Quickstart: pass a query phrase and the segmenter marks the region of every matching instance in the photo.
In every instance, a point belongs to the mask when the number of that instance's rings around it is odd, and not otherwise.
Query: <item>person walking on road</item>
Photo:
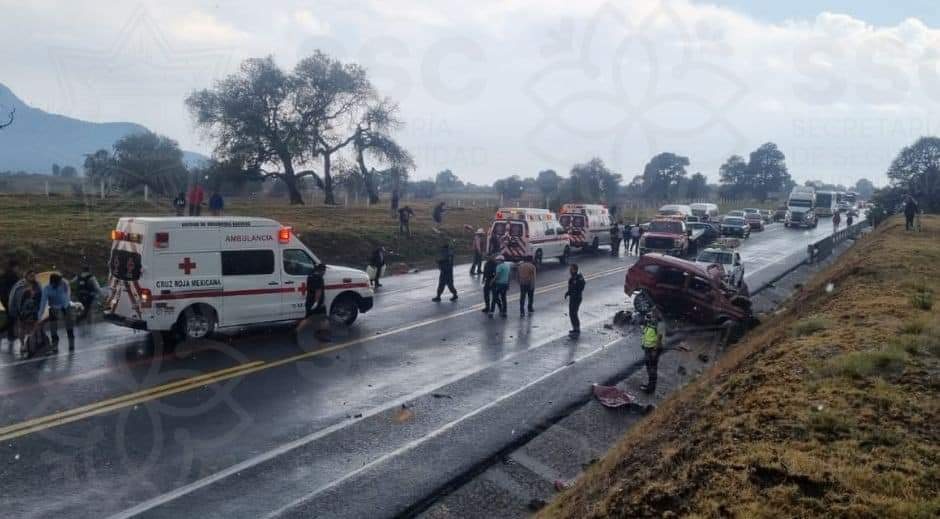
[[[641,386],[641,390],[650,395],[655,392],[658,376],[658,361],[662,351],[663,341],[665,334],[665,325],[658,309],[654,309],[652,313],[648,315],[644,324],[642,336],[642,345],[644,353],[644,361],[648,377],[648,383]]]
[[[484,304],[483,313],[488,314],[492,312],[491,308],[494,298],[495,280],[497,264],[495,254],[489,254],[484,264],[482,274],[482,285],[484,300]]]
[[[10,310],[11,306],[10,304],[14,286],[19,283],[19,263],[14,259],[10,259],[7,264],[3,274],[0,277],[0,303],[7,312],[6,335],[11,351],[16,337],[14,328],[15,322],[15,316]]]
[[[74,324],[71,305],[69,284],[57,273],[50,274],[49,283],[42,290],[40,305],[37,317],[40,321],[47,306],[49,310],[50,333],[52,341],[53,353],[57,353],[59,340],[58,332],[59,322],[64,324],[68,340],[70,352],[74,351]]]
[[[81,303],[83,307],[80,314],[75,319],[78,324],[87,319],[92,310],[95,302],[101,295],[101,288],[96,278],[92,273],[89,265],[84,264],[82,270],[72,281],[76,284],[78,301]]]
[[[415,215],[414,211],[410,207],[406,205],[398,210],[399,222],[399,234],[406,235],[411,237],[410,223],[410,219]]]
[[[386,265],[386,258],[387,252],[384,246],[378,246],[373,252],[370,258],[369,263],[370,270],[374,270],[374,274],[370,277],[370,281],[375,289],[381,287],[380,278]]]
[[[564,294],[564,298],[568,300],[569,313],[569,317],[572,327],[568,335],[574,338],[580,336],[580,322],[578,314],[582,300],[583,292],[586,283],[584,278],[580,272],[578,264],[571,264],[569,268],[570,276],[566,293]]]
[[[201,206],[204,200],[204,191],[201,185],[198,182],[193,185],[188,194],[189,216],[201,216]]]
[[[904,205],[905,225],[905,229],[908,230],[916,229],[915,222],[915,218],[919,212],[919,207],[917,203],[911,195],[907,195],[905,199]]]
[[[222,195],[218,191],[214,191],[210,197],[209,202],[209,207],[211,215],[217,217],[222,216],[224,208],[224,199]]]
[[[837,210],[833,215],[832,217],[833,231],[837,231],[841,222],[841,216],[840,214]]]
[[[849,212],[846,217],[846,223],[847,227],[851,227],[852,226],[854,221],[853,214]]]
[[[175,211],[175,215],[179,217],[184,216],[186,208],[186,194],[181,191],[173,201],[173,206]]]
[[[524,261],[518,266],[518,276],[520,292],[520,302],[519,306],[520,312],[520,317],[525,317],[527,309],[529,314],[534,313],[533,304],[534,306],[534,291],[537,269],[533,261],[533,257],[530,255],[525,257]]]
[[[41,298],[41,288],[35,277],[35,272],[29,270],[23,279],[16,285],[11,296],[11,304],[7,314],[15,316],[16,330],[16,335],[20,345],[20,357],[29,358],[33,353],[32,349],[38,350],[41,342],[45,342],[45,336],[40,326],[38,317]]]
[[[632,252],[634,254],[639,254],[639,246],[640,238],[642,234],[642,228],[639,223],[635,223],[631,228],[630,233],[630,238],[631,240],[628,252]]]
[[[470,271],[471,276],[482,274],[482,268],[483,258],[486,252],[486,239],[484,230],[482,228],[478,228],[473,236],[472,245],[474,256]]]
[[[620,249],[621,234],[621,230],[619,222],[613,221],[611,225],[609,230],[610,234],[611,254],[614,257],[619,257]]]
[[[305,301],[305,318],[300,322],[295,330],[295,336],[299,338],[301,332],[312,323],[316,324],[315,337],[321,342],[331,342],[331,335],[325,303],[325,283],[324,278],[327,267],[322,263],[318,263],[311,274],[307,278],[306,283],[307,291]]]
[[[511,274],[511,266],[501,255],[496,258],[497,264],[494,282],[494,306],[499,306],[500,314],[501,318],[506,318],[508,310],[507,296]],[[492,307],[489,315],[492,316]]]
[[[440,256],[437,261],[439,272],[439,280],[436,297],[431,300],[434,302],[440,302],[445,286],[452,293],[451,301],[453,302],[458,300],[457,292],[454,286],[453,276],[454,260],[454,253],[449,243],[445,243],[441,248]]]
[[[446,211],[445,202],[441,201],[433,207],[432,215],[432,219],[435,224],[439,226],[443,224],[443,216]]]

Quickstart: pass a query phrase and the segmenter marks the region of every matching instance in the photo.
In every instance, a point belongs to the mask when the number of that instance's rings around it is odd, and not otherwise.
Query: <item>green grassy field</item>
[[[232,215],[268,217],[294,227],[303,241],[328,262],[364,268],[370,253],[381,243],[395,252],[391,259],[392,263],[404,263],[411,267],[431,266],[440,245],[446,241],[454,241],[459,256],[466,257],[470,254],[471,233],[463,229],[465,224],[474,228],[486,226],[492,216],[493,209],[452,208],[446,215],[439,234],[432,229],[431,203],[409,203],[416,213],[411,225],[413,237],[399,237],[397,216],[393,216],[387,206],[349,208],[316,206],[290,206],[284,201],[267,201],[229,200],[225,214]],[[172,216],[172,211],[166,204],[145,202],[141,199],[108,199],[7,195],[0,197],[0,256],[14,255],[31,268],[43,271],[56,269],[68,273],[74,272],[87,260],[99,276],[104,276],[110,247],[109,234],[120,216]]]

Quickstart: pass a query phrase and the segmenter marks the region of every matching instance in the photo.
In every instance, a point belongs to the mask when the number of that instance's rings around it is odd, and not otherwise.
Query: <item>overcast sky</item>
[[[271,54],[286,68],[318,47],[341,59],[364,63],[381,92],[399,101],[408,126],[399,136],[417,158],[419,179],[448,167],[465,180],[484,183],[513,174],[529,176],[549,167],[565,174],[573,163],[599,156],[629,181],[655,153],[670,151],[691,157],[690,173],[700,171],[716,181],[719,164],[732,153],[745,155],[767,140],[780,144],[795,178],[850,182],[865,175],[881,185],[886,167],[899,149],[924,134],[940,134],[940,15],[934,1],[697,1],[479,0],[475,2],[399,0],[351,1],[200,1],[0,0],[0,80],[27,102],[42,109],[94,121],[134,121],[178,140],[184,148],[210,153],[212,145],[196,132],[182,102],[188,93],[234,70],[243,58]]]

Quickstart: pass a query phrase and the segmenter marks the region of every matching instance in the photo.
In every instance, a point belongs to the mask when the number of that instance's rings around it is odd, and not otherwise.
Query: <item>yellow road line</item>
[[[263,365],[264,361],[255,361],[229,368],[193,377],[188,378],[86,405],[7,426],[0,429],[0,441],[20,436],[33,431],[56,426],[89,417],[154,399],[192,389],[198,386],[229,379],[239,375],[245,371]]]
[[[94,403],[0,428],[0,442],[124,408],[191,390],[204,385],[239,377],[347,348],[356,345],[474,312],[481,310],[483,304],[476,304],[465,310],[418,322],[413,324],[335,345],[269,362],[256,361],[178,381]],[[627,269],[623,266],[585,275],[586,281]],[[565,286],[567,281],[541,286],[535,293],[543,293]],[[506,300],[518,300],[517,293]]]

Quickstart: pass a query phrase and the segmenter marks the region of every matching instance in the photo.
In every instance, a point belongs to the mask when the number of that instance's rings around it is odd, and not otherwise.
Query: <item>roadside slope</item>
[[[927,308],[940,289],[940,217],[924,217],[924,233],[906,233],[900,220],[891,220],[858,243],[830,268],[818,275],[777,314],[730,351],[701,379],[683,389],[629,433],[572,487],[543,511],[541,517],[656,517],[676,515],[745,517],[843,516],[862,517],[937,517],[940,505],[940,303]]]

